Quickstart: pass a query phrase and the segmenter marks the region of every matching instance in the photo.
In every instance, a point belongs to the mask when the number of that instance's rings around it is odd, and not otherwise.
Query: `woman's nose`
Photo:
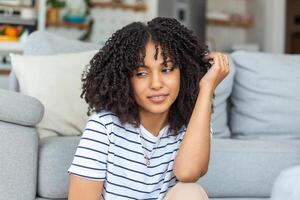
[[[162,78],[160,74],[158,73],[153,73],[151,77],[151,81],[150,85],[151,89],[160,89],[163,85]]]

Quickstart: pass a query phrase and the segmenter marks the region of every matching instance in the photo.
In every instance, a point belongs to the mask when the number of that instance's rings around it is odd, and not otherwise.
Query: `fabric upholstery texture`
[[[282,200],[286,199],[291,200],[299,200],[300,198],[300,165],[283,170],[279,175],[276,180],[272,189],[271,199],[274,200]]]
[[[13,54],[11,54],[12,67],[20,83],[20,89],[22,93],[36,98],[41,101],[45,108],[45,113],[43,119],[37,126],[40,138],[44,137],[58,135],[80,135],[87,121],[87,105],[84,100],[80,97],[82,84],[81,77],[89,62],[96,53],[96,50],[92,50],[84,52],[54,55],[40,56],[28,56]]]
[[[204,187],[210,197],[243,197],[247,196],[252,197],[269,197],[271,192],[272,186],[278,174],[283,170],[296,165],[300,165],[300,141],[293,140],[277,141],[227,139],[221,138],[214,138],[211,144],[211,158],[208,172],[205,176],[200,178],[198,182]],[[49,137],[41,140],[40,145],[40,152],[38,190],[40,196],[50,198],[64,198],[67,192],[67,170],[71,163],[79,137]],[[57,173],[57,177],[52,175]],[[227,166],[223,168],[219,166]],[[280,144],[280,149],[277,148]]]
[[[36,195],[37,175],[38,151],[38,139],[36,130],[34,127],[19,125],[12,123],[4,122],[0,120],[0,178],[1,182],[0,187],[0,199],[6,200],[7,199],[12,199],[17,200],[21,199],[30,200],[34,199]]]
[[[44,106],[35,98],[17,93],[1,89],[0,90],[0,120],[3,121],[11,123],[19,124],[20,125],[31,126],[35,125],[40,122],[43,116],[44,112]]]
[[[300,108],[299,104],[300,100],[300,55],[280,55],[264,53],[257,53],[240,51],[232,54],[233,59],[236,67],[236,74],[232,93],[231,97],[232,101],[232,107],[230,115],[230,126],[232,131],[233,137],[240,138],[269,138],[273,139],[280,138],[300,138]]]
[[[92,43],[84,42],[79,41],[62,37],[46,31],[36,31],[31,33],[25,42],[23,54],[26,55],[50,55],[68,53],[83,52],[81,51],[100,50],[100,45]],[[12,71],[9,76],[9,90],[15,91],[19,91],[19,84],[16,76],[14,72]]]

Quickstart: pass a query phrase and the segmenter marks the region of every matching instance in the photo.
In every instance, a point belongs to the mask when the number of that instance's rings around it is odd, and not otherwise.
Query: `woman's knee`
[[[179,182],[174,186],[173,186],[169,192],[167,194],[165,200],[180,200],[184,199],[189,200],[208,200],[208,197],[205,191],[201,185],[197,183],[185,183]]]

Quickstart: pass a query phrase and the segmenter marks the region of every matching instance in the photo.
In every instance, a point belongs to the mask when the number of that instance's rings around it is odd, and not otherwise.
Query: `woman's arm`
[[[214,61],[214,65],[212,66],[201,80],[199,84],[200,88],[196,103],[194,108],[185,134],[176,158],[174,162],[173,171],[178,180],[182,182],[195,182],[208,171],[208,167],[210,155],[210,131],[211,111],[212,99],[214,91],[217,86],[226,76],[229,72],[228,63],[228,57],[220,53],[213,53],[209,56],[212,57]]]
[[[68,200],[99,200],[103,189],[103,181],[99,181],[89,180],[78,176],[72,175],[70,175],[69,187],[68,196]]]

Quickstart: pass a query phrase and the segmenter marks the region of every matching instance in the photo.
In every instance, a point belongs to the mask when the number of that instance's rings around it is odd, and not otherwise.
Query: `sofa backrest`
[[[300,55],[290,55],[263,53],[258,53],[242,51],[238,51],[231,54],[236,69],[236,73],[231,96],[232,107],[230,110],[230,128],[232,132],[232,137],[243,139],[279,139],[300,138]]]

